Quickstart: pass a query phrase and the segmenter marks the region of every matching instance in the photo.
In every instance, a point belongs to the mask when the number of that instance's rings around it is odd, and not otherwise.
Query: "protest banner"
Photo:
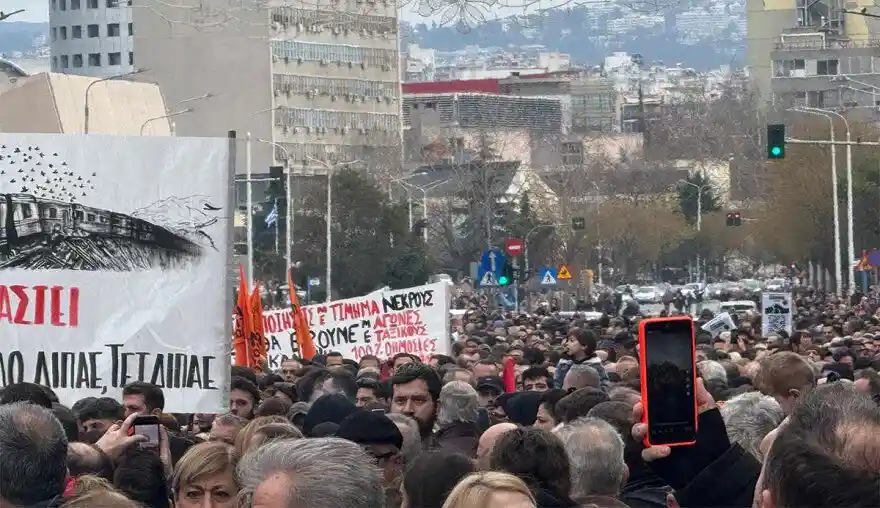
[[[94,135],[0,134],[0,387],[25,381],[49,386],[67,406],[86,396],[121,398],[122,387],[133,381],[147,381],[164,389],[166,412],[219,412],[228,404],[229,351],[231,292],[226,281],[232,227],[230,141],[216,138],[130,137]]]
[[[356,361],[366,355],[374,355],[384,360],[402,352],[411,353],[427,361],[431,355],[437,353],[450,354],[451,347],[449,335],[449,285],[444,282],[405,289],[376,292],[360,297],[312,305],[303,306],[312,338],[319,355],[334,351]],[[269,369],[278,369],[284,358],[299,354],[294,327],[293,312],[289,309],[263,312],[263,327],[268,343]]]
[[[729,312],[723,312],[716,316],[711,320],[702,325],[701,329],[710,333],[713,339],[719,336],[722,332],[736,330],[736,326]]]
[[[790,293],[778,293],[764,292],[762,295],[762,304],[761,309],[763,313],[762,322],[762,336],[767,337],[784,330],[790,337],[793,332],[792,311],[792,298]]]

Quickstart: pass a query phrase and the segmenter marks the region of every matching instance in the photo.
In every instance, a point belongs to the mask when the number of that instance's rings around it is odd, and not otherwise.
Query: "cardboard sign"
[[[775,334],[782,330],[786,331],[790,336],[793,332],[792,315],[792,299],[790,293],[768,293],[766,292],[762,294],[762,302],[761,309],[763,314],[762,321],[762,336],[765,337]]]
[[[716,316],[711,320],[704,324],[701,329],[710,333],[713,339],[719,336],[723,331],[732,331],[737,328],[731,316],[727,311]]]

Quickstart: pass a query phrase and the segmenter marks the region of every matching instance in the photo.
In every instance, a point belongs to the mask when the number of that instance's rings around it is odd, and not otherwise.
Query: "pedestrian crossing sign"
[[[551,267],[542,267],[539,272],[540,276],[539,277],[541,285],[557,285],[557,274],[555,268]]]
[[[494,272],[486,271],[483,276],[480,280],[479,285],[484,287],[489,286],[497,286],[498,284]]]
[[[558,279],[563,280],[571,280],[572,276],[567,266],[565,265],[560,265],[558,271]]]

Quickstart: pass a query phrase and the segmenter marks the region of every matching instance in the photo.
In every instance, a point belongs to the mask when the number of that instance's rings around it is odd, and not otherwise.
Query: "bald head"
[[[519,428],[516,424],[507,422],[494,425],[488,428],[479,439],[477,451],[477,458],[481,466],[483,466],[489,455],[494,448],[495,444],[502,435],[507,432]]]
[[[567,391],[571,391],[589,387],[596,388],[600,388],[601,384],[600,376],[597,370],[588,365],[577,364],[572,366],[566,375],[563,381],[563,389]]]

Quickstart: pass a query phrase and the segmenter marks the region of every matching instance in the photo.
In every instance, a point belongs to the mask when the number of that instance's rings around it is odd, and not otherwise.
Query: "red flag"
[[[302,358],[307,360],[311,360],[316,356],[317,352],[304,311],[298,301],[296,293],[296,287],[293,282],[292,277],[292,269],[289,269],[287,275],[290,297],[291,307],[293,315],[295,335],[299,351]]]
[[[258,372],[262,372],[262,366],[267,358],[267,342],[264,334],[262,316],[263,312],[262,303],[262,298],[260,292],[260,285],[259,281],[250,297],[250,304],[248,309],[250,316],[251,331],[248,342],[249,354],[249,359],[248,366],[254,369]]]
[[[234,311],[235,319],[233,345],[235,356],[235,365],[242,366],[248,366],[249,362],[248,341],[251,332],[250,319],[248,308],[248,294],[243,265],[240,264],[240,281],[236,304]]]
[[[506,393],[511,393],[516,391],[516,380],[515,363],[512,357],[508,357],[504,359],[504,367],[502,377],[505,387]]]

